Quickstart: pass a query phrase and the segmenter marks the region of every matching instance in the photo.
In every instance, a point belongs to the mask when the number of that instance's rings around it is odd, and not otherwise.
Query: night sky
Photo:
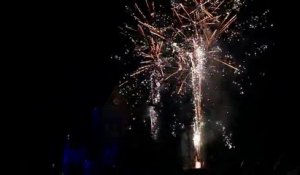
[[[18,12],[13,14],[14,18],[11,23],[17,27],[12,27],[13,38],[9,41],[16,45],[9,56],[9,68],[6,72],[9,82],[9,103],[13,103],[10,112],[12,127],[9,131],[12,142],[16,147],[15,154],[16,166],[21,174],[53,174],[51,167],[52,162],[60,163],[62,155],[65,137],[69,132],[80,142],[88,138],[92,121],[91,116],[92,109],[96,106],[100,107],[104,105],[124,72],[129,70],[109,58],[120,51],[124,43],[121,39],[118,27],[127,19],[120,0],[114,0],[101,3],[73,2],[67,3],[53,2],[38,4],[19,4],[14,10]],[[299,129],[297,108],[298,97],[296,65],[298,48],[290,42],[296,42],[297,27],[294,28],[293,13],[287,1],[275,2],[268,0],[257,0],[251,8],[258,11],[267,8],[271,9],[270,22],[275,24],[274,30],[263,33],[252,34],[260,39],[273,42],[277,44],[258,57],[247,62],[248,72],[254,83],[252,88],[246,90],[246,95],[236,97],[236,106],[240,112],[239,116],[234,118],[233,127],[233,138],[237,147],[235,156],[239,160],[245,160],[248,164],[249,170],[258,169],[255,174],[271,174],[276,162],[280,161],[281,174],[285,174],[299,165],[298,151]],[[161,155],[156,160],[165,157]],[[235,169],[231,172],[240,172]]]

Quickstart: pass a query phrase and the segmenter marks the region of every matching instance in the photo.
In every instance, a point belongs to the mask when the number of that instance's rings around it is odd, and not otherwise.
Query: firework
[[[203,89],[204,83],[213,69],[212,64],[219,64],[235,72],[240,71],[233,62],[228,60],[218,45],[218,41],[221,37],[237,35],[228,28],[234,23],[237,18],[237,13],[242,3],[238,0],[185,0],[171,1],[171,6],[170,13],[162,13],[158,11],[154,3],[146,0],[142,7],[135,3],[131,13],[136,23],[136,27],[131,27],[126,25],[123,32],[130,37],[134,45],[133,52],[136,58],[140,59],[140,65],[137,70],[130,74],[130,78],[147,77],[150,87],[149,96],[149,100],[152,106],[148,109],[151,120],[151,129],[155,139],[157,136],[157,119],[158,113],[154,107],[160,103],[162,87],[166,84],[174,84],[176,87],[173,95],[183,96],[187,93],[192,93],[192,98],[194,114],[193,123],[193,144],[196,151],[195,158],[195,167],[200,169],[204,164],[204,159],[201,150],[203,143],[203,127],[204,123],[203,104]],[[126,81],[119,86],[123,86],[129,81]]]

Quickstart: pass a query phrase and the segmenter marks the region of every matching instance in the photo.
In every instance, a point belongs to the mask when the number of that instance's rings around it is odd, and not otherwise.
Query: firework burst
[[[192,99],[194,115],[193,120],[193,144],[196,151],[195,156],[195,167],[198,168],[204,166],[204,159],[201,150],[203,143],[203,127],[204,123],[203,102],[203,89],[204,83],[217,68],[213,65],[219,64],[223,67],[226,67],[234,72],[238,72],[241,70],[236,67],[234,62],[220,49],[218,41],[223,37],[230,37],[238,35],[238,32],[229,29],[232,24],[236,21],[238,12],[243,4],[240,0],[172,0],[170,8],[168,12],[162,13],[153,1],[145,0],[145,2],[140,4],[134,4],[134,8],[127,8],[135,21],[135,28],[127,25],[123,28],[122,32],[132,40],[134,47],[133,51],[134,57],[139,58],[139,67],[128,76],[132,79],[147,79],[147,86],[149,87],[149,97],[148,101],[153,107],[149,108],[151,122],[151,126],[153,137],[156,138],[158,129],[157,120],[158,113],[154,107],[161,102],[161,91],[166,84],[171,84],[176,87],[172,95],[183,96],[188,93],[192,93]],[[130,81],[128,80],[120,84],[120,88],[124,86]]]

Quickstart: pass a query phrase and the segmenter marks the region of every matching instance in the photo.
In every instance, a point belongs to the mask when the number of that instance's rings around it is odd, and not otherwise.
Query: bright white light
[[[197,161],[195,163],[195,167],[196,169],[200,169],[202,166],[201,167],[201,162]]]
[[[194,145],[196,149],[198,149],[200,145],[201,139],[201,133],[198,131],[197,130],[194,134],[193,139]]]

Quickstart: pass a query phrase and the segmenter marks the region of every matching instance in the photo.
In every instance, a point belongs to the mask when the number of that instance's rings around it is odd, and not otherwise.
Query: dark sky
[[[42,168],[52,155],[50,149],[53,145],[60,144],[65,132],[83,123],[80,127],[84,127],[88,121],[85,117],[93,106],[104,104],[125,68],[108,59],[112,54],[118,52],[122,45],[119,36],[118,26],[125,20],[123,9],[118,0],[99,3],[75,2],[65,3],[53,2],[38,4],[21,4],[12,6],[15,11],[9,12],[13,17],[11,28],[12,38],[9,43],[17,46],[12,50],[9,59],[9,68],[6,72],[9,82],[9,100],[13,105],[11,112],[13,130],[17,131],[11,137],[18,146],[17,159],[22,163],[21,167]],[[294,28],[293,11],[287,1],[274,2],[270,0],[257,0],[254,9],[268,7],[271,11],[271,19],[275,26],[274,31],[264,34],[264,39],[276,42],[275,46],[268,51],[263,58],[251,60],[249,64],[249,71],[252,75],[256,85],[250,90],[248,95],[241,97],[238,105],[241,109],[243,117],[236,120],[237,124],[235,130],[237,134],[237,141],[245,155],[249,156],[253,153],[261,156],[263,160],[274,160],[281,155],[286,155],[288,162],[295,163],[297,133],[299,127],[297,121],[298,114],[294,113],[297,108],[298,94],[296,86],[297,80],[296,68],[297,56],[292,55],[297,51],[296,46],[289,41],[296,42],[297,27]],[[261,77],[257,72],[266,72],[266,77]]]

